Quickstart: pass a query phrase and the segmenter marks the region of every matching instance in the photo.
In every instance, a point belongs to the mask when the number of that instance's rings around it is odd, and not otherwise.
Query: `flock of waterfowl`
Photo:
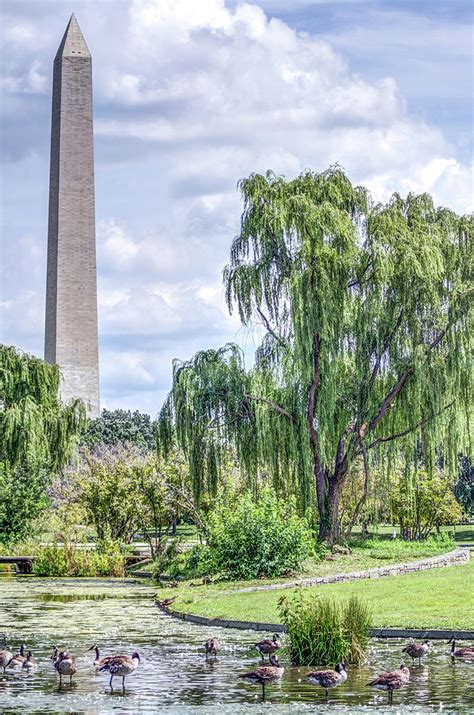
[[[237,674],[239,678],[261,685],[263,701],[265,698],[265,686],[281,679],[285,669],[280,663],[276,652],[281,646],[278,634],[274,634],[271,639],[265,639],[256,644],[255,648],[261,654],[261,664],[254,670]],[[94,666],[99,673],[106,672],[110,674],[109,684],[112,690],[114,677],[122,678],[122,689],[125,689],[125,678],[137,669],[140,662],[140,655],[135,651],[131,656],[120,654],[106,656],[101,658],[98,646],[94,644],[88,649],[95,652]],[[378,677],[369,682],[367,686],[387,692],[389,702],[392,702],[393,692],[404,687],[410,681],[410,670],[403,662],[398,669],[381,673]],[[334,669],[317,670],[308,672],[306,678],[308,683],[322,687],[327,698],[329,690],[343,684],[348,676],[346,665],[339,662]],[[26,645],[22,644],[17,655],[6,648],[0,651],[0,665],[4,674],[9,670],[21,670],[27,672],[35,670],[38,665],[30,649],[26,653]],[[51,658],[52,664],[59,676],[59,686],[61,687],[63,677],[69,677],[70,684],[77,671],[75,656],[64,650],[55,647]],[[421,666],[421,659],[428,654],[433,645],[427,639],[422,643],[411,642],[401,651],[412,658],[413,666],[416,660]],[[456,641],[451,639],[450,657],[454,659],[458,658],[468,661],[474,661],[474,647],[468,646],[456,649]],[[221,650],[219,638],[211,637],[204,643],[206,658],[217,658]],[[269,665],[265,664],[265,655],[269,656]],[[6,637],[3,633],[4,645],[6,645]]]
[[[137,668],[140,662],[140,655],[136,651],[130,656],[121,654],[108,656],[101,658],[98,646],[94,644],[89,650],[95,650],[95,659],[93,664],[98,672],[106,672],[110,673],[109,685],[113,689],[113,677],[122,677],[122,690],[125,686],[125,678]],[[5,675],[7,670],[16,670],[21,669],[27,671],[31,671],[37,668],[37,663],[30,650],[25,657],[26,645],[22,644],[18,654],[14,654],[6,648],[0,651],[0,667]],[[71,684],[73,677],[77,672],[76,657],[68,652],[55,647],[51,658],[52,664],[59,676],[59,686],[61,687],[63,677],[68,677]],[[5,645],[7,639],[2,633]]]
[[[262,686],[262,697],[265,701],[265,686],[281,679],[284,673],[284,667],[280,665],[276,652],[280,647],[278,634],[274,634],[272,639],[265,639],[257,643],[255,647],[260,654],[264,663],[264,655],[269,655],[269,665],[262,665],[251,671],[239,675],[239,677]],[[394,691],[402,688],[410,681],[410,670],[403,662],[397,670],[383,672],[376,678],[370,681],[367,686],[387,692],[389,702],[392,702]],[[343,684],[347,679],[347,669],[345,663],[338,663],[334,669],[311,671],[307,673],[306,679],[310,684],[319,686],[323,688],[327,698],[329,690]],[[421,659],[428,653],[432,646],[430,641],[426,640],[422,643],[411,642],[402,651],[411,657],[414,666],[416,659],[421,666]],[[459,658],[474,661],[474,647],[464,647],[456,649],[456,640],[450,639],[451,649],[450,654],[452,659]],[[217,638],[210,638],[205,642],[206,657],[218,655],[221,647]]]

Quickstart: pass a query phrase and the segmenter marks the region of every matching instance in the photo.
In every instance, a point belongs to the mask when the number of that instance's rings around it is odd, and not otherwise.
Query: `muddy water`
[[[412,668],[411,682],[403,691],[395,692],[393,706],[387,706],[385,693],[371,691],[365,684],[380,671],[399,667],[403,641],[372,641],[368,662],[364,667],[353,671],[344,685],[331,692],[326,703],[323,692],[305,682],[306,669],[290,668],[281,656],[286,669],[281,683],[267,687],[267,701],[261,704],[261,688],[237,679],[238,674],[258,664],[258,655],[252,647],[261,635],[251,632],[215,629],[223,646],[218,660],[206,662],[202,644],[211,633],[204,628],[183,623],[162,615],[153,603],[154,588],[117,580],[81,579],[39,579],[31,577],[1,577],[0,582],[0,630],[6,633],[9,646],[16,652],[23,640],[31,648],[39,664],[35,673],[9,672],[0,676],[0,713],[216,713],[229,714],[254,712],[366,713],[370,712],[413,713],[474,713],[474,664],[451,663],[446,643],[438,641],[423,665]],[[96,674],[88,647],[97,642],[103,654],[140,652],[142,660],[138,670],[127,679],[124,694],[117,679],[114,692],[109,689],[107,674]],[[61,690],[49,657],[55,644],[65,647],[77,657],[78,672],[72,686],[64,683]]]

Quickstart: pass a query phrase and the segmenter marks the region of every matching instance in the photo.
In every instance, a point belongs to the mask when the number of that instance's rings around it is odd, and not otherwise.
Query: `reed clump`
[[[345,601],[338,601],[299,589],[289,597],[283,596],[279,602],[279,613],[281,621],[286,627],[288,635],[286,647],[293,665],[304,666],[329,665],[335,666],[339,662],[357,666],[364,661],[367,652],[372,614],[366,604],[357,597],[352,597]]]

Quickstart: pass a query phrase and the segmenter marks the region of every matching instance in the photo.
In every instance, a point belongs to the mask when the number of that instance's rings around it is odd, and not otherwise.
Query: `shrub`
[[[300,666],[335,665],[340,662],[357,665],[364,661],[368,645],[371,613],[367,606],[357,597],[352,597],[347,601],[341,603],[326,597],[321,597],[300,589],[290,597],[282,597],[279,602],[279,613],[281,621],[287,628],[288,636],[287,646],[292,664]]]
[[[71,549],[56,545],[43,547],[39,550],[32,570],[36,575],[50,577],[73,576],[93,577],[100,576],[124,576],[125,561],[123,555],[119,553],[117,549],[111,548],[105,552],[88,549]]]
[[[294,501],[284,501],[277,498],[273,490],[265,489],[257,502],[249,493],[245,493],[228,504],[219,504],[209,517],[208,532],[208,542],[210,551],[200,551],[198,564],[208,563],[208,571],[220,574],[229,579],[248,579],[260,577],[274,577],[282,575],[286,571],[300,568],[304,560],[312,554],[314,539],[306,521],[297,514]]]

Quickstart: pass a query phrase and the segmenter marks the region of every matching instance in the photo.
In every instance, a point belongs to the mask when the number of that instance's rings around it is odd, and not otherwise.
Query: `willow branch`
[[[258,305],[256,309],[266,329],[282,347],[288,347],[287,343],[272,327],[269,320],[262,311]]]
[[[289,412],[276,403],[272,402],[272,401],[262,397],[250,395],[251,394],[245,394],[246,399],[258,402],[265,404],[280,414],[288,418],[294,423],[296,423],[295,417]]]
[[[374,383],[382,361],[384,355],[388,349],[395,335],[401,324],[403,316],[403,309],[402,309],[392,330],[386,337],[383,344],[382,349],[376,360],[376,362],[372,371],[368,386],[368,392],[372,389]]]
[[[448,404],[443,407],[437,414],[432,417],[426,417],[422,419],[417,423],[415,425],[400,432],[384,437],[377,438],[377,439],[366,447],[367,450],[372,448],[376,446],[381,443],[389,442],[403,437],[425,426],[431,419],[436,417],[446,410],[453,406],[454,400]]]
[[[367,264],[359,276],[353,280],[348,283],[348,288],[351,288],[361,284],[362,280],[364,276],[367,272],[372,263],[372,259],[370,256]],[[371,275],[373,276],[373,272]]]
[[[354,526],[356,523],[360,512],[368,496],[369,476],[369,463],[367,451],[368,448],[364,446],[362,441],[360,441],[361,452],[363,457],[364,473],[364,483],[363,492],[356,506],[347,528],[346,535],[350,535]]]
[[[311,443],[314,449],[316,449],[317,441],[317,434],[314,425],[314,416],[317,392],[320,384],[320,361],[321,339],[319,334],[316,334],[314,339],[313,362],[313,378],[309,389],[307,411],[307,419]]]
[[[383,401],[375,417],[368,425],[365,422],[360,429],[360,437],[363,439],[366,434],[376,428],[379,423],[383,419],[391,405],[403,388],[408,379],[414,372],[414,365],[409,365],[403,372],[396,383],[391,389]],[[426,346],[428,352],[435,348],[441,343],[447,332],[450,326],[449,322],[445,329],[440,332],[431,343]]]

